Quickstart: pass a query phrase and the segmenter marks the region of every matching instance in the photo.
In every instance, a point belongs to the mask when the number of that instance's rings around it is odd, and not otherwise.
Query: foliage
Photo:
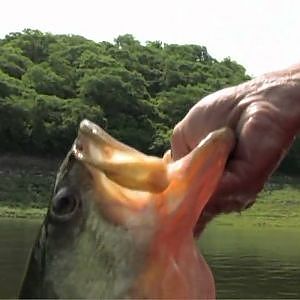
[[[105,41],[97,43],[76,35],[55,35],[26,28],[23,32],[9,33],[0,43],[0,151],[19,152],[39,154],[64,155],[74,139],[80,120],[84,118],[92,119],[101,125],[117,138],[145,152],[152,154],[162,154],[169,146],[169,139],[174,125],[184,116],[194,103],[211,92],[230,85],[234,85],[249,79],[244,68],[229,58],[219,61],[210,56],[205,46],[166,44],[159,41],[148,41],[143,45],[130,34],[119,36],[111,43]],[[297,142],[284,164],[283,171],[288,172],[296,160],[299,166],[299,143]]]
[[[87,105],[81,99],[61,99],[55,96],[35,95],[34,99],[29,101],[17,98],[0,99],[0,115],[1,125],[0,129],[1,149],[5,151],[14,152],[36,154],[56,154],[65,153],[73,142],[79,122],[88,115],[91,120],[103,126],[105,122],[102,109],[98,106]]]
[[[287,174],[299,176],[300,164],[300,136],[297,136],[299,137],[295,139],[294,143],[285,159],[281,163],[279,171],[280,171]]]
[[[0,97],[6,98],[7,97],[14,95],[20,95],[24,89],[23,83],[19,80],[12,77],[0,70]]]

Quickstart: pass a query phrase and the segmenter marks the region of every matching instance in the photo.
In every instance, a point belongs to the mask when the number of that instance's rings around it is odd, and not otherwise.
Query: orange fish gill
[[[80,125],[77,137],[72,148],[59,169],[53,194],[47,214],[32,252],[20,294],[20,298],[102,298],[113,299],[128,298],[168,299],[181,298],[190,299],[194,298],[207,299],[215,298],[214,280],[208,265],[198,251],[193,235],[193,230],[202,211],[215,189],[222,174],[235,140],[233,133],[230,128],[222,128],[211,133],[204,139],[188,155],[177,161],[172,161],[169,151],[161,158],[146,155],[114,139],[102,129],[88,120],[83,120]]]
[[[205,205],[214,191],[223,172],[226,162],[234,143],[234,136],[230,128],[223,128],[210,134],[189,154],[180,160],[172,162],[169,153],[162,159],[145,155],[116,141],[101,129],[85,120],[81,125],[78,138],[74,146],[74,152],[77,158],[85,163],[94,177],[96,187],[101,195],[100,207],[104,207],[104,213],[109,221],[118,224],[127,228],[137,240],[137,245],[142,244],[144,253],[144,263],[133,285],[130,289],[129,295],[134,298],[189,298],[196,298],[209,299],[215,298],[215,292],[213,276],[203,257],[198,253],[193,236],[193,229]],[[141,244],[139,239],[145,239]]]

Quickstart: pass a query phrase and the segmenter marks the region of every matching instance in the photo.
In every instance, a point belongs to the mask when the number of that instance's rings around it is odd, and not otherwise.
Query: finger
[[[239,141],[231,159],[228,163],[227,168],[227,175],[223,180],[220,186],[218,193],[224,195],[229,194],[245,198],[255,195],[262,189],[266,181],[276,168],[288,150],[293,140],[293,135],[284,129],[284,121],[279,111],[270,103],[258,101],[249,105],[242,117],[238,126],[239,136]]]
[[[190,152],[190,149],[187,144],[184,137],[183,130],[183,126],[182,122],[179,122],[174,128],[171,140],[171,155],[173,160],[177,160],[186,155]]]
[[[293,134],[285,130],[282,118],[280,112],[268,104],[260,102],[255,102],[248,107],[241,119],[238,127],[239,139],[237,146],[227,164],[224,174],[216,191],[208,203],[197,225],[196,233],[202,231],[206,223],[216,215],[222,213],[237,212],[247,208],[254,203],[257,195],[262,189],[268,178],[276,168],[293,141]]]

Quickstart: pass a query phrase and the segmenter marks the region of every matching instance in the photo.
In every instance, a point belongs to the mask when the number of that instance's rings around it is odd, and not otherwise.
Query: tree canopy
[[[218,61],[209,54],[205,46],[189,45],[165,44],[159,41],[152,41],[142,44],[130,34],[119,36],[112,43],[104,41],[97,43],[77,35],[55,35],[26,28],[23,32],[10,33],[0,42],[0,151],[19,152],[32,154],[65,155],[76,135],[76,130],[81,119],[86,118],[94,121],[102,126],[118,139],[147,153],[160,154],[169,147],[169,140],[172,129],[194,104],[206,95],[224,87],[237,84],[250,79],[244,67],[229,58]],[[297,155],[292,150],[290,159]]]

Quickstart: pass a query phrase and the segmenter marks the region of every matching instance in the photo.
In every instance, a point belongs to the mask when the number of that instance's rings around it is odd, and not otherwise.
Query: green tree
[[[48,33],[44,34],[38,30],[26,29],[21,33],[13,33],[6,36],[6,39],[14,48],[18,48],[22,50],[24,56],[28,57],[32,62],[37,63],[44,61],[48,58],[50,45],[56,41],[55,37],[51,34]]]
[[[52,71],[50,67],[45,63],[35,65],[28,70],[23,76],[22,79],[26,86],[35,90],[39,94],[51,95],[55,95],[63,97],[64,93],[63,87],[64,79]]]
[[[27,57],[23,56],[20,49],[18,48],[14,48],[10,46],[4,46],[0,48],[0,68],[3,72],[12,77],[19,79],[21,79],[22,75],[26,72],[27,69],[32,63]]]
[[[79,122],[84,118],[90,119],[103,126],[115,137],[141,150],[151,154],[161,154],[169,147],[170,135],[175,124],[182,119],[194,103],[210,93],[230,85],[235,85],[250,79],[244,67],[228,57],[220,61],[214,59],[203,45],[187,45],[165,44],[160,41],[148,41],[144,45],[129,34],[118,36],[112,43],[105,41],[97,43],[77,35],[56,35],[26,28],[23,32],[10,33],[0,40],[0,139],[0,151],[21,151],[26,153],[61,155],[68,150],[76,134]],[[290,174],[299,172],[299,139],[297,139],[279,171]]]
[[[85,105],[81,99],[71,99],[63,100],[54,96],[39,96],[35,99],[35,103],[32,110],[32,122],[31,143],[36,153],[47,153],[51,148],[51,152],[57,154],[65,153],[69,149],[77,134],[78,125],[82,119],[87,118],[103,126],[105,125],[105,121],[102,109],[98,106]]]
[[[6,99],[0,98],[0,129],[1,151],[25,152],[28,148],[30,131],[30,112],[27,106],[23,101],[19,101],[15,99]]]
[[[20,95],[25,88],[22,82],[22,81],[19,80],[9,76],[9,75],[0,70],[0,97],[4,97],[3,98],[13,95]]]

